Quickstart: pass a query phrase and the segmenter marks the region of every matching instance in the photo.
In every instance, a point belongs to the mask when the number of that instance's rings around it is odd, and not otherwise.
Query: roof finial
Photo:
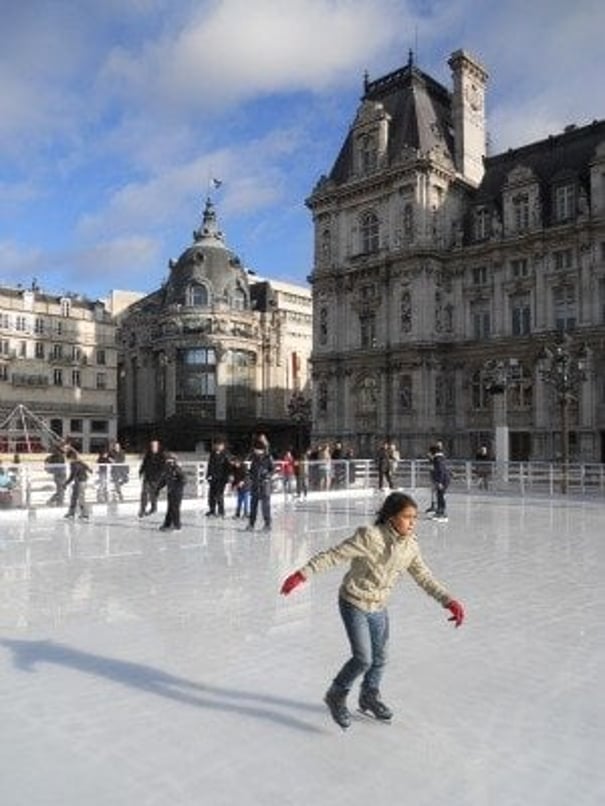
[[[364,92],[368,93],[367,92],[369,87],[369,73],[367,69],[364,71],[363,84]]]
[[[412,48],[410,48],[408,54],[408,68],[412,68],[414,64],[414,52]]]

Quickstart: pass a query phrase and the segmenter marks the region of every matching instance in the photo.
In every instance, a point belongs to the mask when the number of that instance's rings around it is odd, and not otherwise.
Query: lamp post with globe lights
[[[542,380],[552,388],[556,397],[559,409],[561,433],[561,491],[564,495],[568,490],[570,450],[570,406],[572,402],[578,400],[582,384],[587,380],[586,365],[586,349],[585,344],[575,348],[572,337],[567,333],[563,333],[552,346],[545,345],[540,354],[540,359],[546,362],[540,373]]]
[[[289,417],[296,426],[296,448],[299,456],[303,449],[304,438],[305,432],[307,432],[311,423],[312,417],[312,401],[301,392],[297,391],[292,396],[288,402],[287,407],[287,412]]]

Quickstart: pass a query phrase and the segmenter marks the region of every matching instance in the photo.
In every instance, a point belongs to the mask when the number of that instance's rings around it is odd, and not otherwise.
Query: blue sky
[[[561,130],[569,123],[583,124],[605,117],[605,47],[605,4],[600,0],[506,0],[139,0],[0,0],[0,283],[29,285],[35,276],[44,289],[78,291],[97,298],[115,287],[151,291],[166,277],[168,260],[185,250],[199,221],[210,176],[224,181],[213,195],[227,242],[254,271],[267,276],[303,283],[312,266],[312,226],[304,201],[320,174],[329,171],[357,108],[365,69],[373,79],[404,64],[411,46],[421,68],[450,87],[447,59],[460,46],[476,54],[489,69],[488,124],[493,153]]]

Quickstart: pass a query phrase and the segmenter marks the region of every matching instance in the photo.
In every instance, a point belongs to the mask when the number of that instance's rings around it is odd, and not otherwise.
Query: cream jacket
[[[324,571],[341,563],[350,561],[351,565],[341,584],[340,595],[344,600],[367,612],[384,609],[397,578],[406,570],[420,587],[444,606],[453,600],[445,587],[436,580],[422,558],[416,536],[402,537],[388,524],[375,526],[366,526],[358,528],[353,536],[336,546],[313,556],[300,570],[305,577]]]

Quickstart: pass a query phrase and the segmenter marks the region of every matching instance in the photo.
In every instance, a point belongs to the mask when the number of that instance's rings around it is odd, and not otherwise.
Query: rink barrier
[[[568,495],[601,496],[605,494],[605,464],[569,464],[565,473],[560,463],[534,462],[511,462],[504,464],[463,460],[447,460],[451,478],[449,492],[473,494],[492,493],[558,496],[565,480]],[[377,469],[375,460],[356,459],[306,462],[301,478],[286,479],[282,474],[279,461],[273,479],[273,493],[288,498],[303,497],[305,487],[309,496],[335,495],[353,491],[371,491],[377,488]],[[43,462],[28,462],[16,465],[3,465],[13,483],[10,491],[0,490],[0,510],[52,510],[48,503],[55,491],[53,477]],[[137,504],[140,496],[139,460],[119,465],[91,465],[94,473],[87,484],[87,502],[92,505]],[[430,489],[430,461],[422,460],[400,460],[393,475],[393,487],[407,490]],[[183,461],[182,465],[187,477],[184,500],[198,500],[207,498],[206,461]],[[120,485],[121,502],[115,480],[115,472],[120,469],[127,470],[127,481]],[[63,505],[51,507],[55,510],[65,509],[71,490],[67,488]],[[228,486],[227,495],[235,495]]]

